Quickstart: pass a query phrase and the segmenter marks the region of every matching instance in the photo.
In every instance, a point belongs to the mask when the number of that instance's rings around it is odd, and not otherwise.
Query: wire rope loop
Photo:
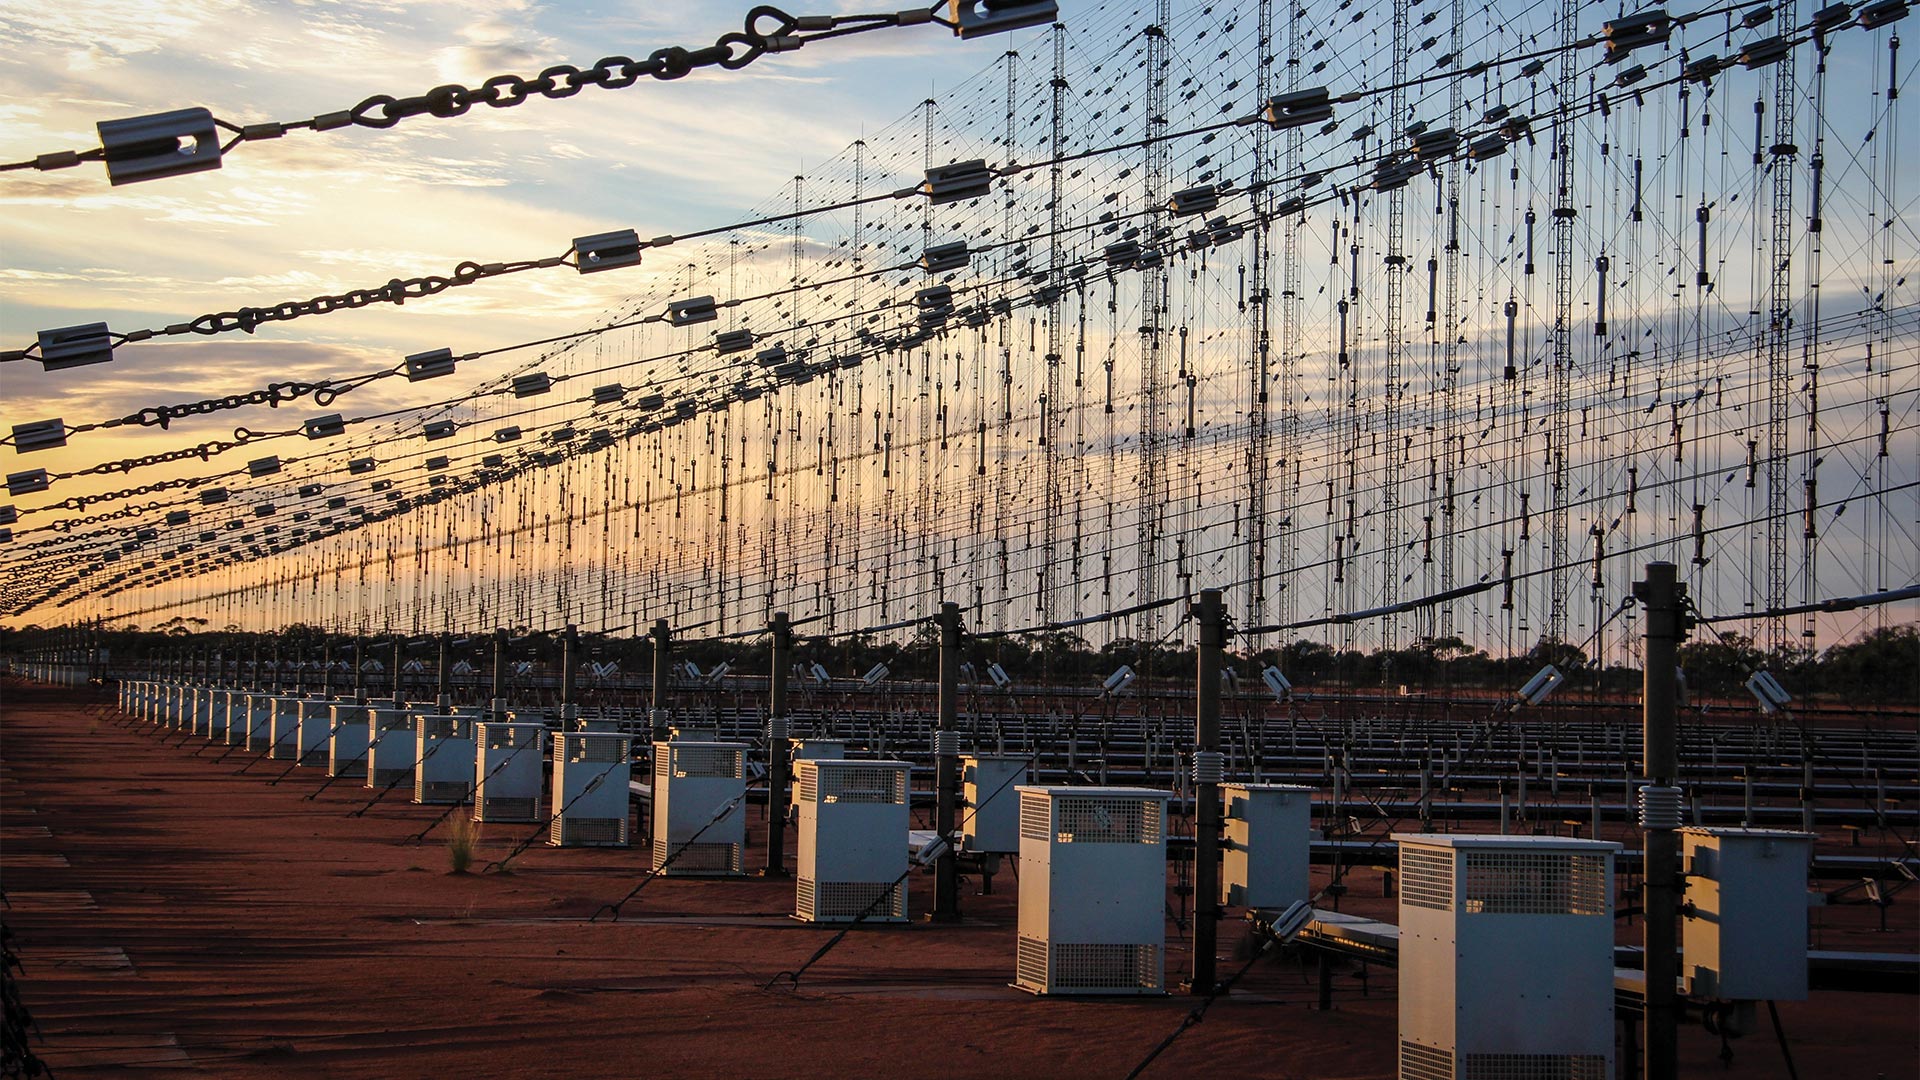
[[[763,45],[767,39],[791,34],[800,25],[797,18],[772,5],[761,4],[751,9],[745,17],[745,32],[749,37],[758,39],[757,44]],[[770,33],[763,33],[757,25],[763,19],[774,19],[779,26]]]
[[[718,66],[730,71],[743,69],[766,52],[764,42],[742,32],[730,32],[717,39],[716,46],[729,49],[729,55],[717,61]],[[738,52],[733,51],[736,45],[740,48]]]
[[[401,117],[393,113],[393,107],[398,104],[398,99],[390,95],[381,94],[368,97],[358,104],[349,113],[349,118],[355,125],[381,129],[390,128],[397,124]]]

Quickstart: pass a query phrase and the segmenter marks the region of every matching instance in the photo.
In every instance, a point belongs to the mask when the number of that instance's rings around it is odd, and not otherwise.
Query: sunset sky
[[[99,165],[0,174],[0,334],[10,349],[30,345],[38,330],[104,321],[116,332],[449,272],[461,262],[550,258],[574,238],[632,227],[641,237],[687,234],[791,207],[795,174],[809,173],[806,203],[846,197],[848,146],[872,139],[868,192],[919,181],[921,101],[937,97],[942,142],[928,154],[1001,160],[1002,69],[1009,48],[1026,57],[1021,70],[1022,154],[1044,146],[1040,115],[1050,51],[1043,29],[962,42],[941,26],[883,30],[770,56],[738,72],[704,69],[674,80],[438,119],[416,116],[389,130],[300,131],[235,148],[220,170],[112,188]],[[350,107],[373,93],[407,96],[447,82],[475,87],[490,76],[698,46],[739,28],[743,10],[711,3],[456,3],[189,1],[168,4],[0,4],[0,162],[98,145],[95,123],[201,105],[233,124],[298,120]],[[1702,362],[1702,345],[1752,334],[1764,318],[1766,214],[1760,169],[1746,163],[1765,72],[1730,70],[1717,84],[1685,95],[1670,86],[1611,118],[1589,118],[1576,151],[1585,213],[1579,246],[1577,319],[1594,310],[1593,254],[1613,250],[1615,310],[1646,321],[1642,340],[1618,340],[1621,356],[1666,337],[1695,351],[1666,384],[1729,410],[1689,435],[1701,478],[1650,495],[1673,553],[1691,542],[1685,520],[1699,502],[1730,519],[1753,519],[1767,509],[1738,478],[1746,466],[1755,353],[1733,346]],[[761,263],[730,282],[724,242],[687,243],[646,252],[645,265],[580,276],[566,266],[463,287],[403,306],[380,306],[271,324],[250,335],[177,336],[118,349],[114,363],[47,373],[35,362],[0,365],[0,427],[58,418],[71,425],[262,387],[273,380],[337,378],[393,368],[407,354],[449,347],[457,355],[579,331],[615,312],[657,311],[668,296],[778,294],[788,283],[784,226],[742,233]],[[1883,281],[1878,246],[1908,265],[1920,238],[1898,213],[1893,232],[1874,227],[1884,196],[1912,206],[1913,193],[1880,189],[1889,154],[1916,155],[1912,139],[1872,141],[1885,114],[1885,34],[1849,28],[1838,39],[1830,102],[1873,102],[1870,110],[1830,107],[1822,294],[1830,335],[1870,305]],[[1827,383],[1825,595],[1864,590],[1851,571],[1871,565],[1875,582],[1910,564],[1911,495],[1841,521],[1846,486],[1883,482],[1874,458],[1872,394],[1891,392],[1895,446],[1886,483],[1908,492],[1915,459],[1910,330],[1891,337],[1898,383]],[[1462,317],[1487,381],[1469,390],[1477,423],[1483,399],[1524,423],[1529,388],[1512,397],[1484,361],[1501,347],[1500,296],[1524,293],[1527,349],[1539,360],[1549,306],[1544,275],[1515,273],[1532,228],[1519,223],[1536,206],[1550,205],[1551,144],[1518,140],[1500,168],[1467,169],[1466,193],[1479,201]],[[462,365],[457,377],[411,385],[391,378],[317,408],[311,401],[77,435],[65,449],[4,457],[5,472],[44,467],[53,473],[232,437],[235,429],[292,430],[309,417],[335,410],[354,418],[446,398],[539,361],[531,349]],[[1067,122],[1081,147],[1117,144],[1138,136],[1140,8],[1069,7]],[[1251,27],[1240,10],[1175,4],[1175,127],[1217,122],[1223,110],[1251,115]],[[1343,394],[1378,395],[1378,311],[1369,312],[1351,373],[1330,366],[1336,330],[1329,285],[1310,276],[1304,302],[1297,415],[1321,441],[1320,466],[1338,471]],[[1218,439],[1248,415],[1239,314],[1226,314],[1209,337],[1196,331],[1200,427]],[[9,500],[24,508],[242,466],[268,452],[340,456],[351,440],[310,444],[296,436],[252,452],[61,481],[48,493]],[[1135,150],[1091,156],[1068,193],[1083,232],[1071,257],[1097,261],[1109,204],[1137,213]],[[952,480],[951,493],[970,491],[978,454],[998,461],[1038,452],[1031,429],[1011,423],[973,443],[970,415],[950,451],[944,427],[902,489]],[[1315,7],[1309,21],[1325,33],[1334,92],[1377,86],[1380,21]],[[1246,176],[1251,126],[1175,143],[1168,188]],[[1753,520],[1718,534],[1716,557],[1699,583],[1719,604],[1753,606]],[[1489,7],[1462,17],[1480,22],[1471,52],[1509,58],[1538,47],[1552,13],[1530,8],[1509,19]],[[919,199],[875,207],[866,222],[874,259],[911,262],[922,243]],[[1483,460],[1502,463],[1481,524],[1517,515],[1494,507],[1539,477],[1527,477],[1526,441],[1540,434],[1518,425],[1490,440]],[[1643,236],[1622,222],[1625,180],[1597,135],[1646,155],[1650,200],[1660,200]],[[1356,139],[1384,123],[1378,99],[1346,106],[1338,133],[1314,137],[1307,164],[1346,160]],[[622,343],[633,376],[687,389],[695,385],[674,363],[643,365],[639,357],[670,353],[686,342],[636,333]],[[1131,502],[1133,420],[1106,424],[1106,499]],[[1497,100],[1518,108],[1547,108],[1535,79],[1470,79],[1469,119]],[[1242,479],[1228,479],[1235,455],[1201,453],[1216,526],[1236,525]],[[1081,329],[1094,356],[1123,339],[1120,385],[1139,386],[1130,310]],[[844,256],[845,214],[807,218],[804,277]],[[939,384],[985,417],[988,378],[981,358],[943,347],[954,368]],[[1719,289],[1695,297],[1692,236],[1695,201],[1715,197],[1710,271]],[[1615,345],[1581,334],[1582,402],[1610,402],[1614,387],[1606,354]],[[846,297],[809,290],[804,309],[763,300],[755,327],[784,324],[795,335]],[[1608,422],[1645,458],[1661,461],[1664,429],[1635,403]],[[1329,211],[1303,232],[1308,274],[1340,277],[1347,239],[1325,250]],[[1605,507],[1624,480],[1596,443],[1591,488],[1594,520],[1615,529],[1623,515]],[[941,228],[970,238],[994,235],[998,205],[941,210]],[[1040,169],[1002,182],[1025,225],[1045,218]],[[1231,257],[1198,282],[1195,307],[1230,312]],[[1414,261],[1423,265],[1440,221],[1421,194],[1412,199]],[[1461,572],[1484,580],[1499,571],[1495,527],[1484,528]],[[1317,508],[1308,563],[1333,565],[1337,514]],[[810,425],[854,416],[842,401],[786,394]],[[783,477],[790,512],[820,500],[817,468]],[[1041,366],[1033,356],[1007,379],[1009,402],[1035,400]],[[987,547],[1002,532],[1031,533],[1006,507],[966,537]],[[1692,27],[1690,45],[1734,45],[1731,15]],[[1235,539],[1209,541],[1207,571],[1224,578],[1239,555]],[[1885,301],[1906,327],[1915,288],[1901,273]],[[1430,117],[1447,108],[1442,83],[1421,88],[1408,108]],[[902,407],[898,439],[929,436],[929,416]],[[765,436],[774,394],[737,421]],[[674,453],[638,454],[625,476],[639,477]],[[1106,526],[1115,550],[1130,549],[1132,525]],[[1672,407],[1644,377],[1629,393]],[[563,361],[556,372],[595,367],[597,353]],[[487,449],[477,426],[462,446],[470,459]],[[1859,368],[1863,357],[1838,344],[1829,357]],[[813,428],[800,445],[818,452],[828,437]],[[1679,137],[1680,117],[1698,117],[1698,135]],[[920,288],[918,270],[884,286]],[[1582,26],[1608,18],[1596,5],[1580,15]],[[1805,233],[1794,287],[1805,290]],[[408,468],[432,451],[410,442]],[[1676,67],[1679,44],[1652,64]],[[995,480],[1031,499],[1033,485]]]
[[[559,255],[573,238],[632,226],[644,237],[726,223],[861,135],[902,115],[934,89],[990,65],[1011,43],[1006,36],[962,42],[939,25],[878,31],[760,60],[738,73],[708,68],[683,79],[473,112],[457,119],[414,118],[393,129],[304,132],[235,148],[219,171],[113,188],[94,162],[59,172],[6,174],[0,188],[0,327],[10,348],[25,347],[39,330],[104,320],[116,331],[168,325],[205,312],[298,299],[453,269],[456,263]],[[533,74],[554,63],[587,66],[605,54],[641,57],[666,44],[698,47],[740,26],[731,7],[696,2],[467,4],[189,0],[164,4],[0,4],[0,39],[23,43],[0,57],[0,158],[98,145],[93,123],[199,105],[234,123],[298,119],[349,107],[372,93],[415,94],[447,81],[475,85],[495,73]],[[77,424],[153,405],[248,390],[276,379],[347,375],[391,365],[407,353],[445,346],[461,352],[577,328],[674,266],[668,251],[640,270],[586,277],[562,268],[469,287],[402,308],[385,306],[262,328],[257,334],[177,338],[120,349],[113,364],[46,374],[33,362],[5,368],[0,428],[56,416]],[[303,404],[274,415],[258,409],[176,424],[173,432],[92,433],[8,467],[66,468],[225,436],[237,424],[284,426],[317,411]],[[448,384],[407,389],[387,382],[352,399],[356,410],[445,394]]]

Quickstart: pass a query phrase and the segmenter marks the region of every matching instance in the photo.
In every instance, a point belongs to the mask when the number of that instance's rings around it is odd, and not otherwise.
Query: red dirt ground
[[[793,922],[790,881],[661,879],[647,886],[615,923],[585,919],[643,879],[643,851],[529,848],[507,873],[450,874],[445,825],[418,846],[406,840],[441,811],[389,797],[360,819],[347,816],[368,794],[345,780],[310,800],[323,778],[307,768],[270,787],[284,764],[261,762],[236,775],[248,756],[162,734],[59,692],[8,680],[0,716],[0,867],[24,971],[20,990],[43,1036],[36,1050],[60,1077],[162,1073],[223,1077],[1007,1077],[1122,1077],[1182,1021],[1193,999],[1046,1000],[1012,990],[1015,912],[1012,874],[1001,874],[992,897],[963,882],[966,923],[858,928],[794,988],[761,988],[778,974],[801,965],[833,932]],[[1287,958],[1267,958],[1146,1071],[1147,1077],[1387,1078],[1396,1071],[1393,971],[1342,972],[1331,1013],[1316,1010],[1313,975]],[[1821,993],[1780,1009],[1801,1077],[1896,1078],[1920,1075],[1920,1021],[1911,995]],[[1681,1032],[1684,1076],[1784,1077],[1782,1058],[1766,1028],[1737,1041],[1731,1069],[1718,1062],[1719,1040],[1693,1024]],[[1852,908],[1829,911],[1820,947],[1914,952],[1912,903],[1895,906],[1895,933],[1871,933]],[[1356,871],[1346,909],[1393,918],[1377,871]],[[531,834],[533,826],[486,827],[475,869]],[[1169,925],[1169,975],[1189,964],[1178,930]],[[930,907],[931,878],[914,878],[913,910]],[[1222,952],[1240,941],[1238,924],[1224,923]],[[1224,956],[1223,976],[1242,963]]]

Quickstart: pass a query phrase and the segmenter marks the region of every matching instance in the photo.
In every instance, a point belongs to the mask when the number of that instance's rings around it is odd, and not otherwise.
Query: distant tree
[[[1535,668],[1551,664],[1568,676],[1587,667],[1588,657],[1580,648],[1552,636],[1543,636],[1525,656],[1526,663]]]
[[[1335,668],[1338,657],[1331,647],[1322,643],[1299,639],[1284,646],[1279,650],[1278,665],[1289,681],[1298,686],[1308,686],[1324,681]]]
[[[1739,692],[1749,676],[1764,665],[1764,656],[1749,637],[1735,633],[1713,635],[1681,645],[1678,651],[1678,661],[1686,675],[1690,692],[1696,695],[1726,696]]]
[[[1858,640],[1834,646],[1820,659],[1817,669],[1819,688],[1837,694],[1850,701],[1920,703],[1920,623],[1874,629]]]

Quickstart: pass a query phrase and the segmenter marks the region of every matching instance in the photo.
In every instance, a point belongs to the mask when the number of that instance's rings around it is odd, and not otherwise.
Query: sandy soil
[[[1122,1077],[1183,1020],[1194,999],[1050,1000],[1013,991],[1014,878],[1002,873],[991,897],[964,881],[964,924],[858,928],[797,984],[764,986],[804,962],[833,932],[793,922],[790,881],[658,879],[625,906],[619,922],[586,918],[643,880],[643,851],[528,848],[507,872],[450,874],[445,824],[418,845],[407,840],[441,812],[390,796],[356,819],[369,793],[344,781],[320,793],[320,770],[302,769],[273,785],[283,767],[225,751],[82,706],[77,695],[7,682],[0,714],[0,868],[24,971],[20,988],[44,1038],[37,1048],[59,1077],[161,1073],[222,1077],[865,1077]],[[1314,972],[1281,955],[1263,959],[1144,1075],[1383,1079],[1395,1075],[1395,984],[1392,970],[1341,970],[1331,1012],[1316,1009]],[[1801,1077],[1913,1077],[1920,1072],[1920,1026],[1913,996],[1825,993],[1780,1009]],[[1693,1024],[1682,1030],[1684,1075],[1765,1078],[1787,1074],[1762,1012],[1762,1029],[1735,1042],[1732,1068],[1722,1068],[1719,1039]],[[1895,905],[1892,934],[1875,933],[1869,908],[1822,911],[1821,948],[1913,952],[1920,941],[1912,892]],[[1353,872],[1345,908],[1393,918],[1378,870]],[[475,870],[532,834],[533,826],[486,827]],[[1189,965],[1179,928],[1169,924],[1169,972]],[[930,907],[931,879],[915,877],[912,908]],[[1223,924],[1222,954],[1241,944],[1242,928]],[[1221,974],[1238,971],[1242,959],[1224,954]]]

